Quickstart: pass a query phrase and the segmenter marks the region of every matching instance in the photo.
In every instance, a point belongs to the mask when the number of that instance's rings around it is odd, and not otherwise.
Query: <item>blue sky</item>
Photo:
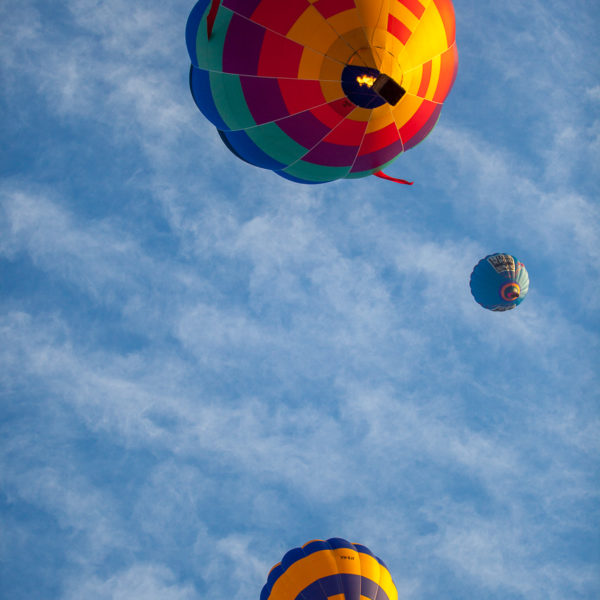
[[[0,518],[0,577],[3,596],[13,599],[257,600],[268,571],[286,550],[314,538],[341,537],[367,545],[387,563],[402,599],[589,600],[600,596],[599,239],[600,87],[597,34],[600,8],[586,0],[484,2],[455,0],[460,71],[435,131],[386,171],[417,182],[410,188],[371,178],[313,186],[297,185],[235,159],[195,107],[189,93],[184,28],[193,1],[5,0],[0,6],[1,171],[0,190]],[[528,297],[518,309],[502,315],[484,311],[469,296],[469,274],[481,256],[510,251],[526,264],[532,281]]]

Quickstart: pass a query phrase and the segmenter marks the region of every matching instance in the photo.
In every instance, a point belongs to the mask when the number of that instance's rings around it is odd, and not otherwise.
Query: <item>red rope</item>
[[[219,5],[221,0],[212,0],[212,4],[209,13],[207,17],[207,30],[208,38],[210,39],[212,31],[218,10]]]
[[[379,171],[372,174],[380,178],[392,181],[398,183],[408,185],[413,185],[414,182],[412,182],[402,179],[395,178],[387,175],[381,171]]]

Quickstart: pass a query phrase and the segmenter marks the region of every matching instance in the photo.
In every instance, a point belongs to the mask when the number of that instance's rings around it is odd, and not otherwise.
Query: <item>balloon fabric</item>
[[[239,158],[299,183],[321,183],[343,178],[359,178],[378,172],[402,153],[422,141],[436,125],[444,101],[455,80],[458,62],[452,0],[220,0],[199,0],[191,12],[186,29],[186,41],[191,60],[190,89],[200,111],[217,128],[226,146]]]
[[[494,311],[505,311],[513,309],[523,301],[529,291],[529,277],[525,266],[515,257],[509,254],[497,253],[485,257],[476,265],[471,275],[470,284],[472,294],[475,300],[484,308]]]
[[[386,565],[365,546],[351,543],[341,538],[331,538],[325,541],[314,540],[300,547],[288,551],[279,563],[272,568],[260,596],[260,600],[326,600],[334,598],[338,600],[357,600],[361,599],[380,600],[398,600],[398,594]]]

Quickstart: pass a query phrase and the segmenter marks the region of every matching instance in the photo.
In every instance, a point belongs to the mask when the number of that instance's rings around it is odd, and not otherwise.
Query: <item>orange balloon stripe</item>
[[[451,0],[433,0],[433,2],[436,6],[444,24],[448,46],[451,46],[455,41],[455,17],[453,5]]]
[[[417,18],[421,17],[426,7],[418,0],[396,0],[410,10]]]
[[[391,14],[388,17],[387,31],[399,40],[402,44],[406,44],[412,33],[410,29],[403,23]]]
[[[432,61],[429,61],[422,66],[422,72],[420,85],[418,91],[416,95],[420,97],[425,97],[428,89],[431,77],[432,67]]]
[[[444,101],[453,85],[456,78],[458,67],[458,54],[456,44],[453,44],[453,46],[441,56],[441,65],[438,84],[434,95],[433,100],[440,103]]]

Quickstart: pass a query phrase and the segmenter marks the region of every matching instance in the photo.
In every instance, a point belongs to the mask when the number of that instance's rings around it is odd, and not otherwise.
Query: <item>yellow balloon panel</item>
[[[338,38],[338,35],[323,17],[315,8],[311,6],[304,11],[288,32],[286,37],[309,48],[325,55],[329,49]]]
[[[379,562],[371,556],[364,554],[360,554],[360,559],[361,575],[377,583],[380,579],[381,573],[381,568]]]
[[[401,129],[413,116],[416,113],[423,101],[422,99],[407,93],[402,98],[395,107],[392,107],[392,113],[398,129]]]
[[[417,27],[407,41],[403,51],[399,56],[399,61],[407,69],[413,68],[427,62],[431,59],[447,50],[449,46],[446,34],[446,29],[441,16],[435,3],[431,2],[427,7],[424,12]]]
[[[387,31],[388,15],[390,7],[390,0],[355,0],[360,19],[370,45],[377,47],[385,47],[385,43],[387,35]]]
[[[332,102],[340,99],[345,97],[345,95],[339,82],[340,81],[321,81],[321,90],[326,102]]]
[[[390,7],[389,14],[405,25],[411,32],[414,32],[418,26],[419,20],[418,16],[403,4],[397,1],[390,2]],[[389,19],[389,15],[386,21],[386,29],[387,27],[387,22]]]
[[[390,110],[390,105],[385,104],[371,111],[371,117],[368,123],[366,133],[371,133],[388,126],[395,121]]]
[[[337,549],[331,551],[333,554],[336,561],[338,573],[343,573],[357,575],[361,574],[359,553],[355,550],[347,548]]]
[[[398,600],[398,595],[397,590],[394,584],[391,576],[388,570],[381,568],[381,576],[378,583],[381,588],[385,591],[387,596],[389,600]]]
[[[341,90],[341,86],[339,84],[344,66],[340,63],[335,61],[329,60],[323,60],[320,69],[318,78],[325,83],[326,81],[339,83],[338,84],[339,89]]]
[[[318,80],[321,76],[322,70],[326,68],[328,73],[337,73],[338,80],[342,69],[342,65],[324,58],[323,55],[309,48],[304,48],[301,57],[298,70],[298,79],[311,79]]]
[[[356,10],[348,10],[339,13],[329,18],[328,22],[346,45],[350,51],[342,60],[346,63],[351,55],[360,50],[363,50],[364,65],[369,67],[376,68],[376,62],[370,51],[370,44],[368,39],[359,14]]]
[[[410,70],[402,72],[402,79],[400,82],[402,86],[408,94],[418,95],[418,91],[419,91],[423,73],[423,66],[419,64],[419,66]]]
[[[397,83],[402,84],[403,74],[401,66],[398,62],[396,56],[384,49],[379,49],[380,63],[379,61],[378,70],[394,79]]]
[[[364,122],[368,122],[371,117],[373,112],[371,109],[367,109],[358,107],[356,107],[346,118],[353,121]]]

